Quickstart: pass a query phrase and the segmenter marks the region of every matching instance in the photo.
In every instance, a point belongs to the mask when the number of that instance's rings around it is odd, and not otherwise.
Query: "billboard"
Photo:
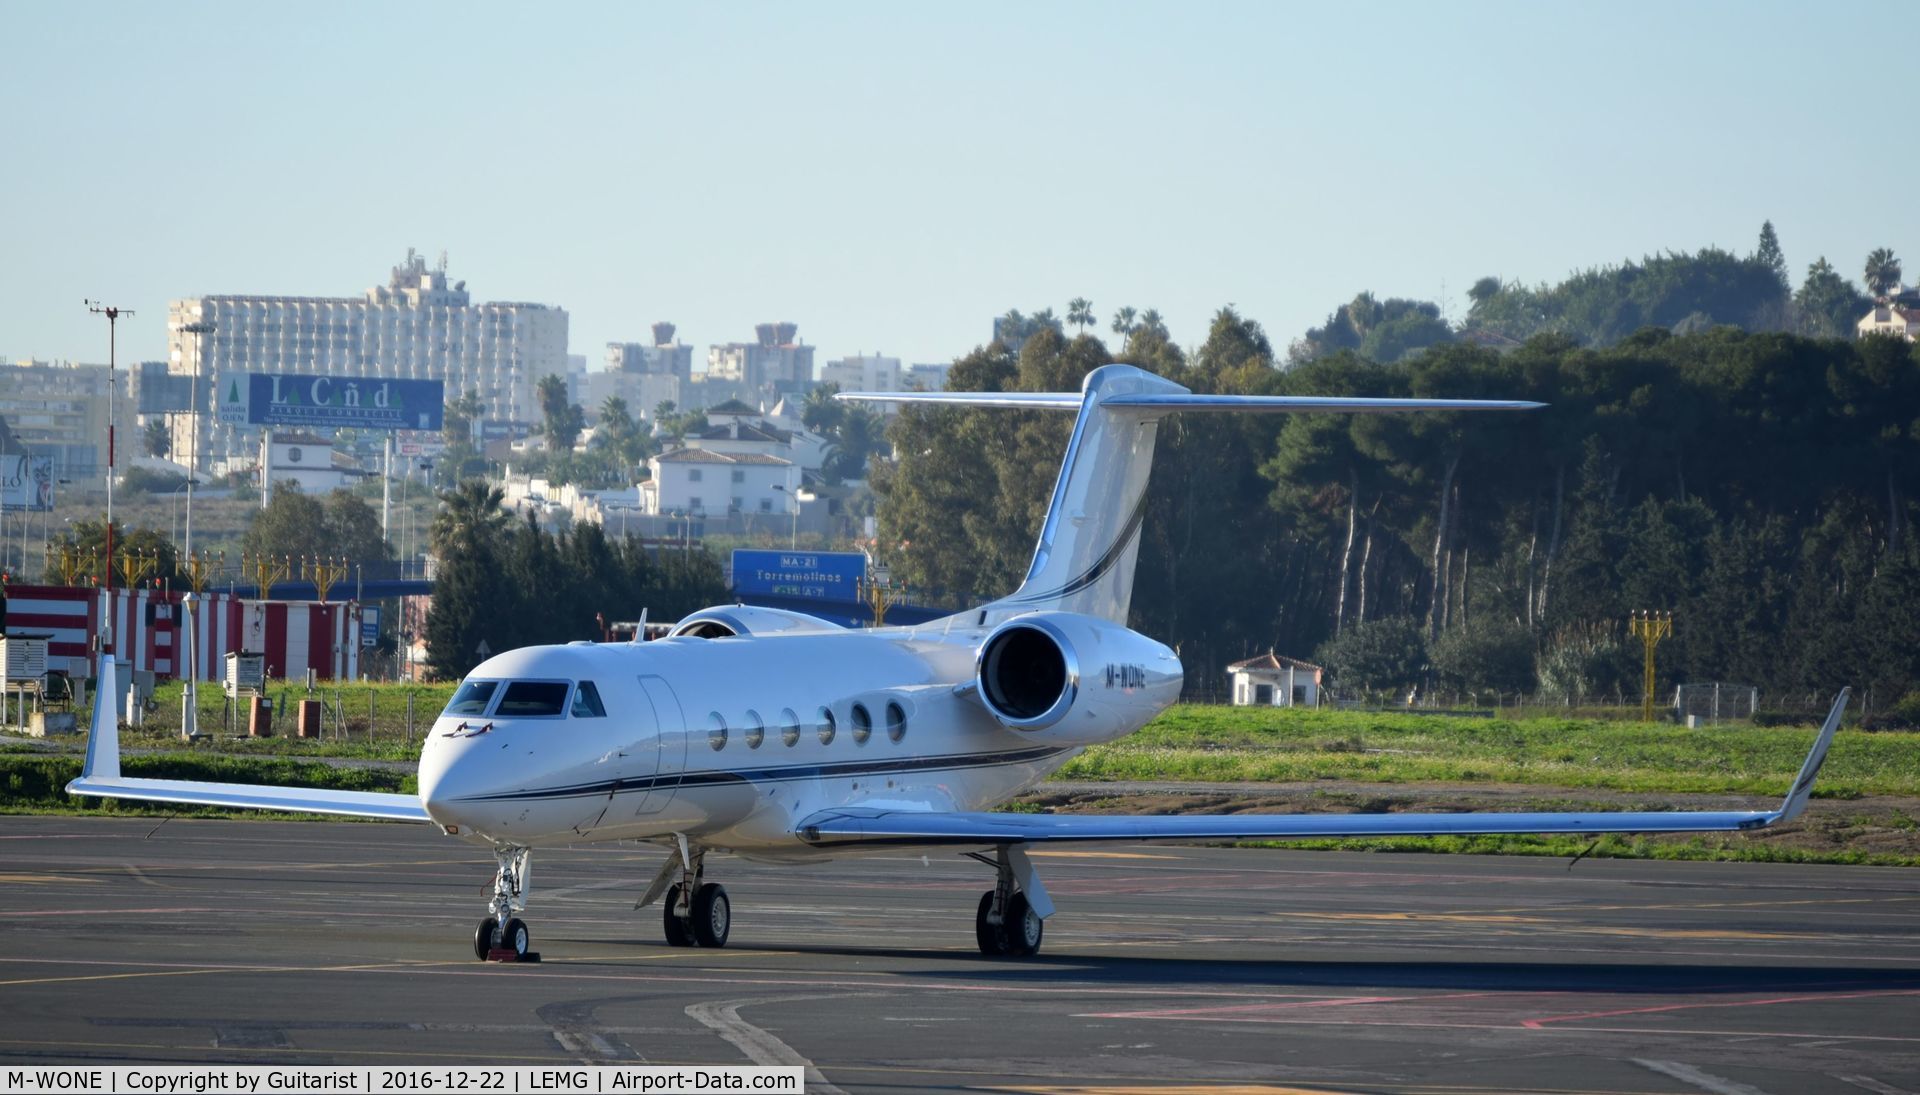
[[[380,378],[248,373],[223,375],[217,382],[216,411],[218,421],[231,424],[389,430],[441,430],[444,422],[444,382],[439,380],[409,380]]]
[[[53,457],[28,454],[7,453],[0,455],[0,505],[9,510],[20,509],[46,511],[53,509]]]
[[[866,555],[858,552],[810,552],[736,549],[733,553],[733,589],[740,594],[761,594],[852,602],[859,598],[858,582],[866,577]]]

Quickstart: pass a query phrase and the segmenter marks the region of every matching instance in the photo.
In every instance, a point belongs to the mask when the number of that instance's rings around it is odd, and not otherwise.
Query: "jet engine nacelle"
[[[835,624],[800,612],[759,606],[727,605],[706,608],[685,617],[672,628],[666,637],[724,638],[738,636],[760,636],[784,633],[845,630]]]
[[[1184,678],[1181,664],[1171,648],[1112,622],[1092,616],[1056,611],[1020,615],[1001,624],[981,643],[976,658],[976,684],[979,700],[1007,728],[1033,733],[1064,744],[1090,744],[1123,736],[1177,700]]]

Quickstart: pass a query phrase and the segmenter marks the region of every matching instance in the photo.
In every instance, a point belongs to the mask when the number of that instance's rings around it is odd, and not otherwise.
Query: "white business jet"
[[[982,953],[1033,955],[1054,907],[1025,849],[1054,842],[1191,841],[1448,834],[1751,831],[1793,819],[1803,811],[1847,700],[1842,691],[1785,801],[1772,811],[1175,816],[1072,816],[990,812],[1088,747],[1132,734],[1178,698],[1184,674],[1173,650],[1125,627],[1158,423],[1183,412],[1354,413],[1531,409],[1525,402],[1199,395],[1134,367],[1108,365],[1089,374],[1080,393],[844,393],[842,399],[1074,412],[1077,416],[1029,572],[1010,596],[929,624],[850,631],[799,613],[744,606],[715,607],[687,617],[665,639],[639,644],[576,643],[520,649],[485,660],[465,679],[422,747],[417,796],[122,777],[111,704],[98,704],[82,776],[68,786],[73,794],[426,822],[493,850],[498,864],[487,915],[474,935],[480,958],[525,954],[531,941],[524,912],[532,848],[590,842],[647,841],[670,852],[640,904],[664,897],[665,939],[674,946],[723,947],[732,921],[726,890],[704,876],[709,852],[792,862],[879,849],[951,849],[984,863],[995,882],[978,900],[975,934]],[[113,695],[111,659],[101,659],[101,695]]]

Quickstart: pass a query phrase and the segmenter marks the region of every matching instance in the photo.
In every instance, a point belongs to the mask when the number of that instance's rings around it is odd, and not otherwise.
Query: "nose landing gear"
[[[527,924],[516,915],[525,909],[525,896],[530,884],[530,849],[522,847],[500,846],[495,849],[497,868],[489,905],[489,915],[477,927],[473,942],[476,957],[482,960],[533,960],[538,957],[530,951],[531,936]]]

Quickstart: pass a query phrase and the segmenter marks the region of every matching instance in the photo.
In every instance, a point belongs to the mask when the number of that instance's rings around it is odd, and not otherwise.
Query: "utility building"
[[[1242,706],[1319,706],[1324,668],[1270,652],[1265,655],[1231,664],[1227,671],[1232,684],[1232,704]]]

